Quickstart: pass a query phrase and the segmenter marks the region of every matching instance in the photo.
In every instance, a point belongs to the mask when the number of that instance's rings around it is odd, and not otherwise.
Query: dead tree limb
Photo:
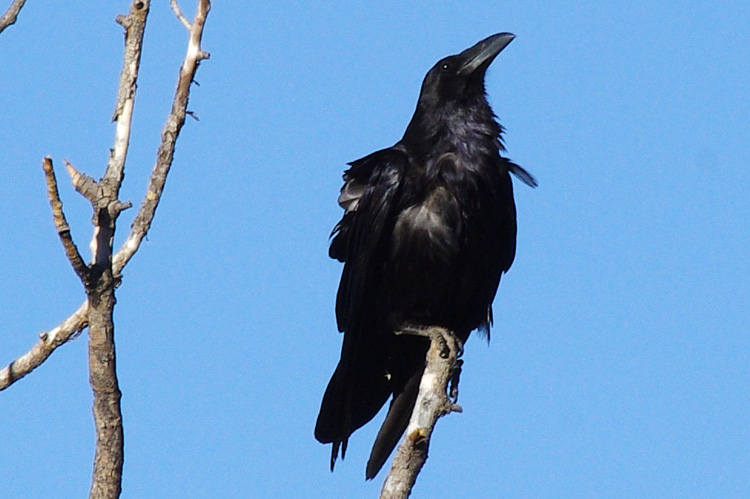
[[[20,12],[20,11],[24,5],[26,0],[14,0],[3,15],[0,18],[0,33],[6,29],[6,28],[15,23]]]
[[[125,242],[112,259],[112,272],[116,279],[120,277],[123,269],[138,249],[149,229],[158,206],[172,160],[177,136],[187,113],[187,107],[190,84],[197,70],[199,61],[210,56],[199,47],[207,14],[210,9],[210,3],[204,0],[200,2],[196,16],[196,22],[191,24],[188,53],[181,68],[177,89],[172,110],[166,122],[162,136],[162,141],[146,195]],[[71,315],[50,331],[41,333],[39,342],[27,352],[0,370],[0,391],[5,389],[38,367],[59,347],[75,337],[88,326],[89,304],[87,300]],[[93,179],[77,171],[73,166],[66,162],[66,167],[76,189],[89,199],[89,190]],[[132,93],[119,90],[115,114],[115,118],[124,118],[132,113]],[[122,128],[116,135],[115,146],[111,156],[124,159],[126,151],[117,152],[117,145],[126,145],[128,141],[129,129]],[[132,79],[121,76],[121,82],[128,90],[135,88]],[[133,66],[123,63],[124,71]],[[122,21],[128,23],[123,16]]]
[[[88,302],[89,356],[89,378],[93,393],[93,412],[96,431],[96,446],[90,498],[118,498],[121,492],[122,474],[124,458],[124,435],[120,402],[121,396],[117,377],[113,317],[117,282],[114,277],[112,265],[113,242],[118,215],[128,206],[118,198],[123,177],[131,130],[137,78],[141,58],[143,37],[150,6],[149,0],[133,0],[127,16],[118,16],[117,22],[125,28],[125,43],[122,69],[113,119],[116,123],[114,143],[104,175],[99,182],[93,182],[79,175],[71,174],[75,188],[91,202],[94,213],[93,220],[94,230],[91,242],[92,260],[90,267],[91,278],[86,287]]]
[[[89,316],[91,383],[95,393],[94,410],[97,432],[97,448],[91,497],[118,497],[120,492],[123,453],[115,454],[112,449],[122,448],[122,420],[119,404],[120,394],[117,384],[112,313],[114,305],[114,292],[122,268],[137,250],[150,227],[162,194],[166,179],[173,160],[176,140],[184,123],[190,88],[200,61],[209,57],[200,47],[204,25],[210,6],[209,0],[201,0],[191,27],[186,57],[181,67],[172,110],[165,123],[155,166],[150,177],[148,191],[132,225],[131,232],[117,258],[112,258],[112,241],[115,227],[114,221],[125,206],[117,198],[123,175],[124,163],[127,151],[138,66],[143,30],[148,9],[148,2],[134,1],[129,16],[117,20],[125,27],[129,37],[131,30],[136,30],[137,38],[132,50],[127,42],[119,95],[115,115],[117,122],[116,142],[102,182],[108,194],[97,203],[99,210],[98,220],[107,222],[97,224],[92,245],[94,253],[94,265],[104,265],[98,284],[89,294]],[[101,251],[101,244],[106,244],[106,251]],[[129,64],[127,59],[132,54],[133,58]],[[120,126],[127,119],[127,125]],[[115,481],[112,475],[119,475]]]
[[[53,221],[68,258],[74,270],[84,284],[89,282],[89,270],[72,238],[69,225],[64,214],[62,202],[60,198],[55,175],[51,158],[48,156],[43,159],[43,167],[48,189],[48,197],[50,201],[53,217]]]
[[[178,81],[171,111],[163,127],[155,164],[150,177],[146,194],[131,227],[131,232],[114,258],[113,263],[115,270],[122,269],[137,250],[150,227],[156,210],[158,206],[173,159],[177,137],[185,121],[191,84],[192,84],[200,62],[211,55],[201,49],[201,43],[204,26],[211,5],[208,0],[199,0],[197,11],[189,33],[187,53],[179,72]]]
[[[451,397],[449,399],[449,385],[456,384],[461,361],[457,359],[462,351],[462,345],[452,332],[440,327],[431,327],[423,330],[406,330],[400,334],[415,334],[430,337],[431,344],[426,356],[426,363],[414,409],[403,439],[392,461],[392,466],[381,491],[380,499],[404,499],[408,497],[427,458],[431,435],[438,419],[451,412],[461,412],[461,407],[454,403],[458,388],[450,386]]]
[[[2,369],[0,369],[0,390],[4,390],[14,383],[28,374],[40,365],[51,355],[54,350],[79,334],[88,324],[88,301],[85,301],[73,314],[50,331],[39,333],[40,341],[26,353],[18,358]]]
[[[177,0],[170,0],[170,5],[174,13],[178,19],[183,25],[186,29],[190,30],[192,26],[190,22],[187,19],[182,12]]]
[[[51,159],[46,157],[43,164],[54,223],[69,261],[86,288],[87,300],[76,312],[51,331],[40,335],[40,342],[29,351],[0,371],[0,390],[6,388],[44,362],[55,349],[89,327],[89,349],[90,381],[94,396],[93,410],[97,435],[96,452],[90,498],[114,498],[120,495],[124,454],[122,417],[120,409],[120,392],[117,381],[113,315],[116,288],[119,284],[122,270],[138,249],[152,223],[174,156],[175,143],[185,120],[190,89],[200,61],[210,56],[200,46],[205,21],[210,8],[210,0],[199,0],[195,20],[191,23],[186,57],[181,67],[172,109],[165,123],[155,165],[150,178],[147,192],[124,245],[113,255],[113,242],[117,219],[122,211],[132,206],[118,199],[129,144],[137,78],[146,21],[149,10],[149,0],[133,0],[128,15],[118,16],[117,20],[125,29],[125,44],[122,70],[113,120],[116,124],[114,145],[103,177],[98,181],[80,172],[66,161],[66,168],[77,191],[91,202],[94,212],[93,220],[94,230],[91,242],[92,262],[87,266],[72,239],[57,188],[57,182]]]

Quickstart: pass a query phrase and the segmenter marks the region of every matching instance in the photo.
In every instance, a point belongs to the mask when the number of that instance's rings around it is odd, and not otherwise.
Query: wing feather
[[[356,323],[363,306],[369,281],[377,269],[373,268],[374,255],[387,245],[394,220],[403,177],[408,163],[408,155],[397,149],[384,149],[352,163],[351,167],[345,174],[340,203],[347,211],[334,230],[330,251],[331,257],[345,262],[337,297],[336,311],[339,330],[349,332],[357,329]]]
[[[404,152],[396,149],[385,149],[354,162],[344,176],[345,183],[339,201],[346,213],[334,229],[330,250],[331,257],[345,262],[337,297],[336,312],[339,330],[345,333],[340,361],[325,393],[315,430],[316,438],[322,442],[332,442],[331,467],[335,461],[340,450],[343,458],[349,435],[372,418],[386,401],[391,392],[391,386],[384,374],[388,348],[380,339],[371,318],[376,301],[375,281],[379,274],[378,262],[383,260],[379,255],[388,245],[408,158]]]

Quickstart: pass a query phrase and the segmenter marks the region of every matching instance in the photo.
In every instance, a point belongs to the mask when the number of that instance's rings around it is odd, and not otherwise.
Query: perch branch
[[[0,18],[0,33],[6,29],[6,28],[15,23],[20,12],[20,11],[24,5],[26,0],[14,0],[3,15]]]
[[[406,330],[401,334],[415,334],[430,337],[431,344],[426,356],[426,363],[414,409],[404,437],[393,459],[391,470],[386,478],[380,495],[380,499],[404,499],[408,497],[419,473],[427,459],[430,440],[435,424],[439,418],[451,412],[461,412],[461,408],[447,395],[451,381],[456,379],[457,369],[460,365],[459,357],[462,350],[461,342],[448,330],[438,327],[431,327],[423,330]],[[451,393],[456,388],[452,386]]]

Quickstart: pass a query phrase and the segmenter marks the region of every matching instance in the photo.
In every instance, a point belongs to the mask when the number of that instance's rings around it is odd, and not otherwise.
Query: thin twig
[[[24,5],[26,0],[14,0],[3,15],[0,18],[0,33],[6,29],[6,28],[15,23],[20,12],[20,11]]]
[[[183,14],[180,8],[177,0],[170,0],[170,5],[173,11],[178,19],[183,25],[186,29],[191,30],[192,28],[191,24]]]
[[[455,378],[458,357],[462,350],[461,342],[448,330],[436,326],[422,330],[408,330],[403,333],[430,336],[431,344],[426,357],[425,369],[420,382],[419,392],[411,418],[402,442],[399,446],[393,460],[391,469],[385,481],[380,495],[380,499],[404,499],[408,497],[427,458],[431,435],[438,419],[451,412],[460,412],[461,408],[447,396],[450,381]]]
[[[64,248],[69,261],[76,273],[84,284],[88,284],[90,277],[89,269],[80,254],[77,247],[73,241],[70,229],[63,211],[63,205],[59,195],[56,178],[51,158],[48,156],[43,159],[43,168],[47,185],[48,196],[52,211],[54,224]]]

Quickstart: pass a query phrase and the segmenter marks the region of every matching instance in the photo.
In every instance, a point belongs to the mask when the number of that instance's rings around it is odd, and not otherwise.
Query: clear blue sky
[[[441,420],[413,497],[747,497],[750,493],[750,88],[750,4],[746,2],[568,2],[548,3],[472,1],[357,4],[278,1],[264,4],[214,1],[203,43],[212,56],[199,70],[190,105],[201,121],[188,120],[179,141],[173,171],[149,238],[126,270],[116,309],[118,360],[126,434],[124,497],[377,497],[383,476],[366,484],[363,470],[378,422],[354,434],[346,460],[328,472],[329,447],[315,442],[312,431],[322,393],[341,348],[332,310],[341,266],[327,257],[328,235],[341,214],[336,199],[345,163],[398,141],[412,113],[423,75],[435,61],[498,31],[511,31],[518,37],[492,65],[486,83],[491,102],[505,127],[509,156],[538,177],[538,190],[516,183],[519,224],[518,256],[497,293],[492,344],[475,337],[467,344],[460,402],[466,411]],[[59,324],[85,297],[63,253],[52,225],[40,164],[48,153],[60,168],[63,157],[95,177],[103,172],[114,131],[110,122],[121,61],[122,29],[113,22],[128,2],[29,2],[17,22],[0,36],[0,322],[0,363],[5,364],[31,348],[39,332]],[[0,497],[82,497],[88,494],[94,447],[85,335],[57,351],[41,368],[0,395]],[[185,47],[185,33],[164,1],[154,1],[146,37],[132,141],[122,198],[138,203],[143,194]],[[78,244],[85,250],[90,237],[90,207],[66,183],[61,192]],[[135,212],[121,217],[120,243]]]

